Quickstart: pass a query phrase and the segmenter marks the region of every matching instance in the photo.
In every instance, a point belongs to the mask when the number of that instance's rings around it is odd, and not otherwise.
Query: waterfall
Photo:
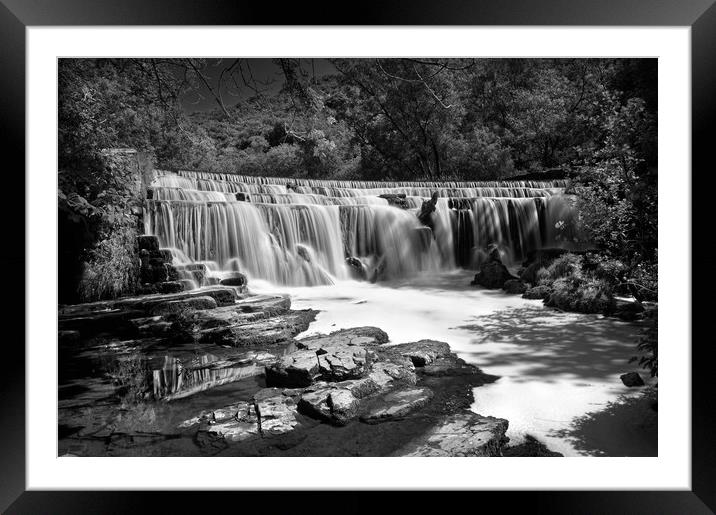
[[[579,237],[575,227],[575,211],[572,197],[563,193],[567,181],[393,182],[326,180],[260,177],[183,171],[176,173],[157,171],[145,204],[145,233],[157,235],[163,248],[169,249],[178,268],[193,271],[200,265],[207,276],[237,269],[251,277],[282,285],[303,286],[327,284],[352,277],[346,258],[358,259],[371,278],[376,280],[408,277],[425,272],[477,267],[488,245],[497,244],[509,260],[516,263],[532,250],[544,247],[571,247]],[[439,197],[431,218],[431,228],[423,226],[416,216],[424,201],[436,193]],[[202,277],[185,273],[182,277],[202,282]],[[399,200],[392,205],[388,198]]]

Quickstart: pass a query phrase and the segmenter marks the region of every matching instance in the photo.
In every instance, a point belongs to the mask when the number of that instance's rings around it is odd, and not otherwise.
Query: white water
[[[346,281],[330,286],[288,288],[258,281],[252,282],[252,290],[261,293],[282,292],[291,294],[293,310],[310,308],[320,310],[316,320],[301,337],[316,333],[327,333],[338,329],[366,325],[378,326],[388,333],[391,344],[427,339],[446,341],[459,356],[490,374],[501,376],[495,383],[475,388],[473,410],[481,414],[509,419],[508,434],[512,443],[520,443],[527,433],[546,444],[550,449],[571,456],[604,454],[598,449],[582,449],[568,437],[557,434],[568,429],[577,417],[601,410],[624,395],[633,396],[639,393],[622,385],[618,376],[635,368],[626,362],[634,351],[638,325],[598,316],[559,312],[543,307],[541,301],[529,300],[497,290],[488,290],[466,286],[472,277],[468,272],[453,272],[382,284]]]

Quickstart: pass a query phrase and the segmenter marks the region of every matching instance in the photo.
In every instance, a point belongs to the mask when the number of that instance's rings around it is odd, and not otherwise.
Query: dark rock
[[[357,280],[366,280],[368,273],[365,267],[362,262],[358,259],[354,257],[349,257],[345,259],[353,278]]]
[[[248,202],[250,201],[250,197],[249,194],[242,192],[238,192],[234,195],[236,196],[236,200],[241,201]]]
[[[492,383],[500,377],[483,373],[478,367],[465,363],[465,361],[453,354],[451,354],[445,357],[439,358],[427,365],[416,370],[422,375],[435,377],[458,376],[471,376],[480,375],[484,383]]]
[[[526,299],[546,299],[551,293],[550,287],[543,285],[539,285],[528,289],[523,293],[522,297]]]
[[[525,441],[518,445],[504,446],[502,455],[505,457],[563,457],[563,454],[554,451],[550,451],[545,445],[530,435],[525,435]]]
[[[196,338],[201,343],[211,343],[219,345],[238,346],[264,346],[280,344],[290,341],[295,335],[306,330],[317,313],[312,310],[297,310],[287,314],[266,318],[260,314],[251,317],[254,321],[245,321],[230,325],[220,325],[214,328],[197,330]]]
[[[297,255],[307,262],[310,263],[312,262],[310,250],[304,245],[298,244],[296,246],[296,251]]]
[[[187,310],[199,310],[212,309],[217,307],[217,303],[214,298],[207,296],[196,296],[187,298],[174,300],[162,301],[152,304],[147,311],[154,315],[158,315],[177,314]]]
[[[432,213],[436,210],[436,207],[438,199],[438,192],[434,192],[431,199],[423,201],[422,205],[417,215],[419,221],[424,225],[433,229]]]
[[[501,456],[503,447],[507,440],[505,435],[508,425],[508,420],[491,417],[485,417],[466,410],[449,416],[435,426],[424,435],[397,451],[394,455],[399,456],[441,456],[445,457],[462,456]]]
[[[170,265],[173,261],[173,255],[171,249],[167,248],[160,248],[159,251],[163,260]]]
[[[518,279],[511,275],[505,265],[498,261],[491,260],[482,264],[471,285],[479,285],[489,289],[497,289],[502,288],[506,281],[516,279]]]
[[[634,321],[642,318],[645,311],[644,305],[637,301],[626,301],[617,299],[613,315],[625,321]]]
[[[361,420],[371,423],[380,422],[404,417],[411,412],[425,406],[433,396],[433,392],[428,388],[414,387],[392,391],[387,394],[373,403],[368,412],[361,416]]]
[[[225,277],[219,281],[220,284],[226,286],[234,286],[241,287],[247,285],[247,279],[245,275],[239,272],[232,272],[230,276]]]
[[[619,376],[624,385],[628,387],[635,387],[644,386],[644,382],[639,373],[635,372],[630,372]]]
[[[310,417],[329,422],[335,425],[343,426],[357,417],[360,406],[360,400],[354,395],[350,389],[320,382],[304,391],[298,404],[298,408],[300,412]]]
[[[511,279],[506,281],[503,285],[503,288],[507,294],[522,294],[526,292],[528,288],[525,283],[518,279]]]
[[[266,367],[266,386],[295,387],[306,387],[311,385],[319,375],[319,365],[318,358],[315,351],[307,350],[303,350],[288,355],[284,357],[277,363]]]
[[[167,263],[164,265],[167,271],[167,281],[178,281],[179,279],[179,275],[178,270],[174,266],[169,263]]]
[[[422,340],[415,342],[401,344],[390,346],[390,348],[409,358],[415,367],[423,367],[431,363],[437,359],[445,357],[450,354],[450,348],[448,343],[431,340]]]
[[[402,193],[388,193],[378,195],[378,197],[382,198],[387,200],[389,205],[403,209],[408,209],[409,205],[406,199],[406,194]]]
[[[142,235],[137,237],[137,242],[139,250],[145,249],[149,251],[159,251],[159,242],[157,237],[153,235]]]
[[[140,283],[154,283],[166,281],[168,278],[167,268],[163,263],[159,264],[156,263],[152,264],[148,264],[140,268]]]
[[[156,290],[160,293],[175,293],[180,292],[184,290],[184,284],[179,281],[169,281],[156,284]]]

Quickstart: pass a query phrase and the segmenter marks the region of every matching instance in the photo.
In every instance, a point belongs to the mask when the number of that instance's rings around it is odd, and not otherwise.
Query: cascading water
[[[403,182],[371,182],[258,177],[183,171],[176,173],[157,171],[145,207],[145,233],[157,235],[162,246],[170,249],[180,267],[188,269],[195,263],[201,263],[211,273],[240,270],[251,278],[262,279],[278,285],[307,286],[326,284],[351,278],[351,268],[345,263],[348,257],[354,263],[358,260],[371,278],[386,279],[409,277],[424,272],[476,267],[489,244],[497,244],[512,261],[519,261],[530,251],[540,247],[572,246],[577,236],[574,230],[574,209],[569,196],[563,193],[567,181]],[[431,215],[431,228],[423,226],[416,215],[424,201],[435,193],[439,196],[436,208]],[[393,205],[388,198],[400,199],[402,204]]]

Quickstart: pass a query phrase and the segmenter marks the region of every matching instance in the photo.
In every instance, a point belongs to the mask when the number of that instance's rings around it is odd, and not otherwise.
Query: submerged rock
[[[267,388],[257,392],[254,396],[254,403],[259,422],[259,427],[262,435],[267,436],[273,436],[282,434],[293,430],[298,424],[296,417],[296,403],[291,397],[283,395],[280,390],[273,388]]]
[[[245,275],[239,272],[232,272],[229,276],[222,278],[218,283],[225,286],[244,287],[247,283],[247,279]]]

